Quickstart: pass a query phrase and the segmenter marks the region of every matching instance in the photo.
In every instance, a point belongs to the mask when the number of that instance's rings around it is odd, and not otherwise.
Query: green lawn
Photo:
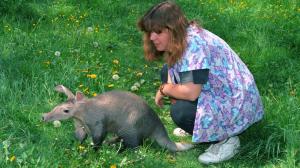
[[[50,123],[41,123],[41,114],[49,111],[57,104],[65,100],[65,96],[54,91],[56,84],[62,84],[74,91],[82,91],[89,97],[113,89],[129,90],[137,82],[145,81],[135,93],[144,98],[159,115],[174,141],[190,141],[192,137],[178,138],[171,134],[175,126],[169,115],[168,107],[160,109],[154,105],[154,95],[160,83],[159,72],[163,62],[146,62],[143,57],[141,34],[136,27],[137,20],[151,6],[160,1],[118,0],[2,0],[0,4],[0,142],[0,167],[98,167],[102,168],[117,167],[207,167],[198,162],[197,158],[210,144],[201,144],[189,151],[175,154],[162,150],[157,144],[147,141],[138,150],[128,150],[120,154],[116,154],[119,146],[104,146],[97,152],[92,151],[89,138],[82,146],[74,138],[72,121],[62,122],[62,127],[56,128]],[[265,111],[264,119],[241,134],[241,151],[236,157],[224,163],[212,165],[209,167],[300,167],[300,56],[300,0],[295,0],[178,0],[189,20],[196,19],[204,27],[218,35],[230,44],[248,66],[255,78],[263,100]],[[116,73],[121,78],[117,80],[111,79]]]

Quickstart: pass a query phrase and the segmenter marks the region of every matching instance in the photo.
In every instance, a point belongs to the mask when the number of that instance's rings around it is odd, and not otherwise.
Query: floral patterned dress
[[[253,77],[251,73],[236,53],[231,49],[227,43],[217,36],[207,30],[190,25],[187,30],[187,40],[188,46],[182,58],[173,66],[169,68],[169,72],[172,82],[179,81],[180,83],[179,72],[183,72],[200,69],[209,69],[209,74],[207,83],[203,85],[198,101],[192,140],[194,142],[204,142],[219,141],[238,134],[245,130],[254,123],[262,119],[263,115],[263,107],[261,99]]]

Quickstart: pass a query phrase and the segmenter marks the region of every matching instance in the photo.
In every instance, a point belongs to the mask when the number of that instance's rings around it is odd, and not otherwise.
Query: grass
[[[161,109],[157,108],[154,103],[154,94],[159,84],[159,71],[163,62],[145,62],[143,56],[141,34],[136,27],[136,20],[150,7],[159,0],[147,1],[109,1],[43,0],[39,1],[31,0],[24,1],[18,0],[0,2],[1,15],[0,42],[0,167],[141,167],[207,167],[198,163],[197,158],[209,144],[201,144],[191,151],[173,154],[163,150],[154,143],[147,141],[137,150],[129,150],[117,155],[118,146],[104,146],[97,152],[91,151],[90,139],[82,145],[74,140],[72,121],[62,122],[62,127],[54,128],[52,124],[45,124],[40,121],[41,114],[48,111],[57,104],[65,100],[64,96],[55,92],[54,87],[58,84],[63,84],[73,91],[81,90],[90,98],[95,94],[114,89],[129,90],[137,81],[146,80],[135,93],[143,97],[156,111],[166,126],[173,141],[183,140],[190,141],[191,137],[181,139],[170,134],[175,127],[171,120],[168,111],[168,107]],[[209,167],[300,167],[300,99],[299,95],[300,85],[300,34],[299,30],[300,20],[300,2],[296,0],[285,1],[281,0],[273,1],[245,0],[231,1],[201,0],[190,1],[178,0],[188,18],[200,21],[203,26],[221,37],[231,45],[249,67],[255,78],[263,100],[265,111],[264,119],[247,130],[240,136],[242,145],[240,153],[229,161]],[[120,80],[111,79],[113,74],[119,74]],[[59,56],[55,55],[56,50],[60,52]]]

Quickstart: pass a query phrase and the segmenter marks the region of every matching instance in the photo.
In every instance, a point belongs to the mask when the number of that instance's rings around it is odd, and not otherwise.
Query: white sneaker
[[[215,144],[213,144],[207,149],[205,153],[201,154],[198,158],[199,162],[206,164],[217,163],[228,160],[234,156],[237,153],[240,146],[240,142],[238,136],[234,136],[236,137],[231,137]]]
[[[174,135],[180,137],[184,137],[189,135],[189,133],[188,133],[182,129],[180,128],[175,128],[173,132]]]

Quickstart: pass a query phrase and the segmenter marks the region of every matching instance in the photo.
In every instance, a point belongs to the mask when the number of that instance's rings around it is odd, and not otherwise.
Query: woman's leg
[[[193,134],[194,122],[196,113],[197,105],[197,100],[195,101],[180,100],[176,100],[176,103],[171,105],[171,117],[175,124],[182,129],[192,135]]]

